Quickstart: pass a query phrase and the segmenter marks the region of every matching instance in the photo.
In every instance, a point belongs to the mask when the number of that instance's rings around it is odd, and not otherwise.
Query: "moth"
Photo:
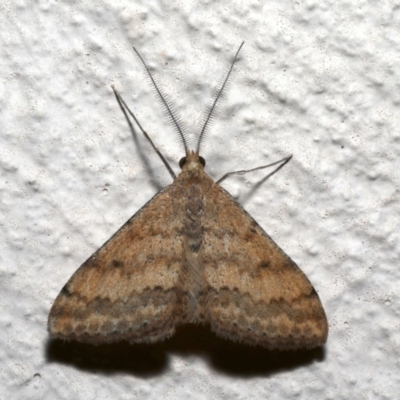
[[[208,124],[237,60],[242,43],[233,60],[228,73],[207,114],[204,125],[197,138],[196,150],[189,149],[186,138],[173,111],[155,81],[151,72],[139,53],[135,50],[179,134],[186,153],[179,163],[182,172],[177,176],[114,88],[120,106],[127,110],[159,155],[173,178],[173,183],[161,190],[131,218],[73,274],[54,302],[48,318],[48,330],[52,338],[99,344],[125,340],[131,343],[151,343],[170,338],[181,324],[206,324],[220,337],[272,349],[288,349],[309,348],[323,345],[327,341],[328,327],[326,315],[317,293],[303,272],[278,246],[259,225],[219,184],[228,174],[215,183],[205,171],[205,161],[200,155],[200,145]],[[280,169],[292,156],[273,164],[280,163]],[[263,166],[240,173],[268,167]]]

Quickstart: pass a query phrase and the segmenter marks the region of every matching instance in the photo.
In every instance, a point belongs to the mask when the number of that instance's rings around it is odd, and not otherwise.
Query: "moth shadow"
[[[175,352],[183,355],[192,354],[196,354],[209,363],[212,368],[218,371],[222,374],[238,377],[244,377],[267,376],[290,370],[313,363],[315,361],[323,361],[325,357],[325,353],[324,348],[320,348],[297,350],[287,350],[283,351],[275,350],[268,350],[259,346],[251,346],[226,340],[218,337],[206,327],[193,326],[189,325],[180,329],[177,333],[170,341],[169,347],[171,352]]]
[[[108,374],[118,373],[122,372],[144,377],[148,377],[161,374],[167,370],[168,366],[168,354],[159,346],[163,343],[153,345],[143,344],[130,344],[127,342],[121,342],[109,344],[94,345],[73,341],[67,342],[60,340],[53,340],[48,342],[46,350],[47,361],[73,366],[80,369],[93,372]]]
[[[59,340],[49,341],[47,348],[47,361],[72,365],[83,370],[110,374],[123,372],[143,377],[149,377],[163,374],[169,369],[169,356],[176,355],[186,358],[196,356],[203,359],[213,369],[222,374],[239,377],[269,376],[310,364],[316,361],[323,361],[325,356],[323,347],[307,350],[287,351],[267,350],[261,347],[244,345],[219,338],[206,327],[188,325],[178,329],[177,333],[170,339],[160,343],[134,345],[124,342],[97,346],[75,342],[63,342]]]

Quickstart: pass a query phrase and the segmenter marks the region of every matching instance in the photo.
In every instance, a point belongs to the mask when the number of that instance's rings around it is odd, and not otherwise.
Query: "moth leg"
[[[289,162],[292,157],[292,155],[289,156],[273,163],[266,165],[246,170],[243,170],[233,171],[226,174],[215,183],[219,184],[227,178],[233,175],[244,175],[244,174],[258,170],[264,169],[275,165],[280,164],[280,165],[264,178],[263,177],[263,181],[267,179],[274,174],[280,170],[283,166]]]

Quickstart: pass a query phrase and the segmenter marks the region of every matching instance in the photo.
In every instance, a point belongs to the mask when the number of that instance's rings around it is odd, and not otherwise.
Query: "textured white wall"
[[[0,91],[1,135],[0,158],[0,399],[361,399],[395,399],[400,391],[399,372],[400,335],[399,330],[399,193],[400,115],[400,1],[218,1],[157,1],[35,2],[4,0],[0,5],[1,46]],[[164,119],[162,109],[130,46],[135,45],[143,54],[189,127],[196,128],[213,89],[220,81],[241,40],[246,42],[235,72],[203,147],[209,174],[216,178],[228,171],[260,165],[293,153],[293,161],[259,188],[254,189],[264,172],[231,179],[223,185],[232,193],[311,279],[326,309],[331,331],[326,348],[308,352],[272,353],[220,340],[202,328],[183,329],[174,339],[154,346],[119,345],[93,348],[74,344],[49,343],[46,327],[47,314],[56,295],[76,269],[159,189],[171,181],[166,169],[142,138],[135,144],[109,86],[114,83],[168,159],[176,164],[183,154],[173,130]]]

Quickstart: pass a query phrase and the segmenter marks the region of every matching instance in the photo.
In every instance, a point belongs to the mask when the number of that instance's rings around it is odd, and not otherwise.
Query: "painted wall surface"
[[[4,0],[0,5],[0,122],[0,399],[329,399],[395,399],[400,391],[399,257],[400,253],[399,193],[400,119],[400,1],[217,1],[160,1],[34,2]],[[222,185],[237,199],[308,276],[318,292],[326,310],[331,330],[326,347],[302,352],[271,352],[221,340],[201,326],[181,329],[173,339],[151,346],[112,345],[95,347],[49,341],[46,324],[51,303],[74,271],[156,192],[171,182],[170,175],[141,135],[134,141],[110,87],[114,84],[176,171],[184,151],[131,47],[138,47],[190,132],[196,132],[215,88],[221,81],[238,46],[244,40],[246,44],[202,148],[208,172],[215,180],[229,171],[255,167],[294,154],[290,163],[260,186],[256,184],[266,175],[263,171],[229,179]]]

